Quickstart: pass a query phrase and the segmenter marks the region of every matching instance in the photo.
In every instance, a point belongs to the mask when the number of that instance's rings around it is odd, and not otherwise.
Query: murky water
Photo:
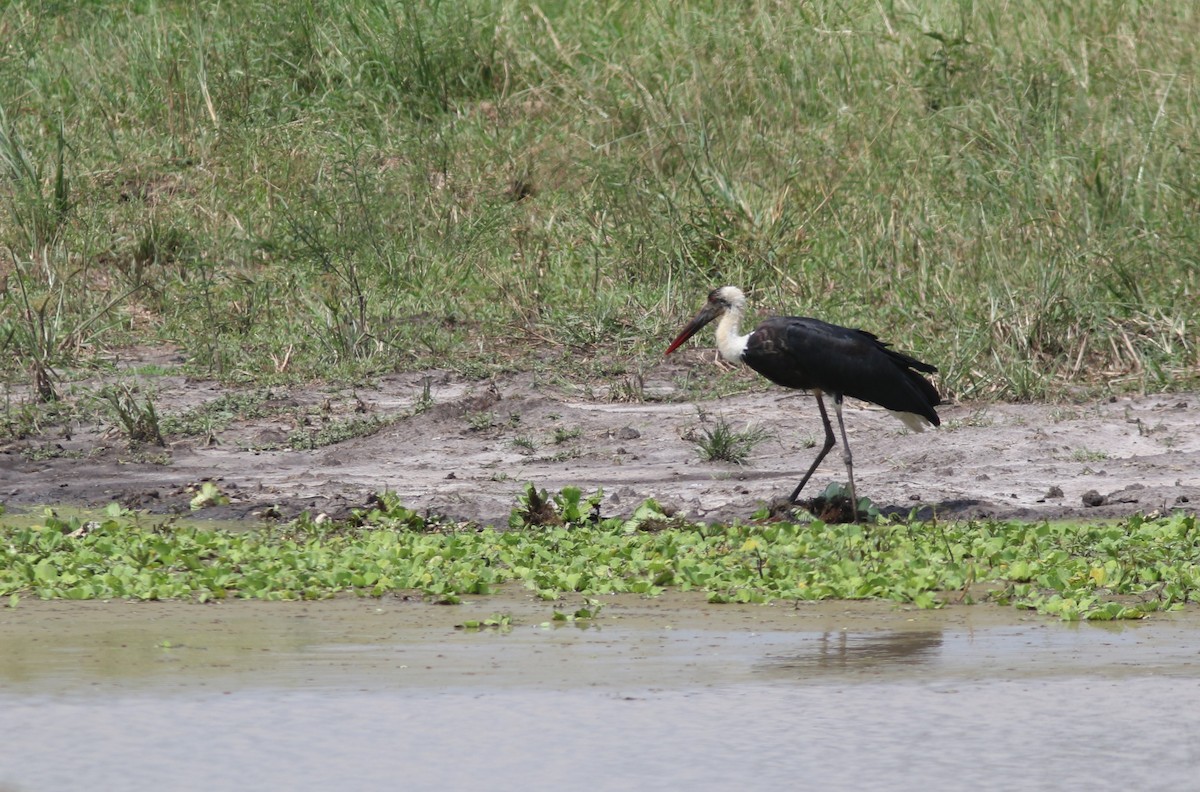
[[[1163,615],[1145,623],[1101,627],[1065,625],[1016,611],[980,606],[924,612],[871,603],[794,608],[710,606],[690,596],[608,600],[594,627],[548,626],[554,605],[513,593],[449,608],[398,600],[343,600],[319,603],[226,603],[219,605],[24,602],[0,616],[0,790],[427,789],[997,789],[1194,789],[1200,768],[1200,614]],[[512,631],[469,633],[453,625],[497,613],[512,615]]]

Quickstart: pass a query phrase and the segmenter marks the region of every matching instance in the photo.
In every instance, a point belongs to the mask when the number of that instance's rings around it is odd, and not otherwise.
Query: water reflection
[[[828,631],[805,643],[803,650],[791,655],[770,658],[763,665],[764,670],[786,676],[809,677],[825,674],[838,674],[888,671],[900,666],[930,665],[936,661],[943,644],[943,632],[939,630],[901,630],[883,632],[855,633],[844,631]]]

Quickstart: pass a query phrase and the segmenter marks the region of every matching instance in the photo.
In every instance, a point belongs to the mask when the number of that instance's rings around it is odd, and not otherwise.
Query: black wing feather
[[[920,372],[935,373],[936,367],[894,350],[869,332],[843,327],[807,317],[776,317],[764,320],[750,336],[742,359],[753,369],[779,385],[800,389],[818,389],[824,392],[849,396],[876,404],[890,410],[915,413],[938,425],[940,421],[934,409],[942,401],[936,389]]]

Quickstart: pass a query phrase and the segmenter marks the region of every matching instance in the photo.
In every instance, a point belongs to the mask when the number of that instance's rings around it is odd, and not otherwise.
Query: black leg
[[[808,470],[790,497],[790,502],[795,503],[800,493],[822,461],[836,443],[834,432],[824,404],[822,394],[818,391],[816,398],[825,431],[825,444]],[[840,419],[840,406],[839,407],[839,421]],[[840,397],[837,402],[840,405]]]
[[[852,508],[853,521],[858,522],[857,505],[857,500],[852,467],[852,458],[845,429],[842,412],[843,396],[839,394],[834,396],[835,408],[841,434],[843,449],[843,459],[848,475],[848,483]]]

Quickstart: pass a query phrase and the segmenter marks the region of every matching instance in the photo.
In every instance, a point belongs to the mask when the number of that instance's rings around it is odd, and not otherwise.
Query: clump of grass
[[[497,419],[495,414],[491,412],[481,411],[468,413],[466,417],[468,429],[474,432],[482,432],[490,430],[492,427],[497,425]]]
[[[265,404],[277,396],[269,387],[250,390],[226,393],[199,406],[163,417],[161,423],[163,432],[170,435],[197,436],[211,437],[235,421],[263,417],[274,412]]]
[[[139,399],[134,388],[126,384],[103,388],[99,395],[107,402],[113,415],[124,429],[126,436],[131,447],[147,444],[165,446],[158,415],[151,396]]]
[[[413,415],[418,415],[426,411],[434,406],[434,400],[431,391],[431,384],[432,378],[428,375],[422,378],[422,391],[421,395],[414,403],[412,410]]]
[[[720,417],[711,428],[704,428],[693,440],[697,445],[701,458],[706,461],[730,462],[741,465],[745,464],[754,449],[769,436],[766,431],[758,427],[750,427],[740,430],[735,430],[732,425]]]
[[[53,159],[53,175],[49,174],[45,165],[24,142],[16,124],[10,122],[5,111],[6,104],[0,101],[0,172],[10,187],[5,192],[11,216],[22,235],[26,250],[36,251],[48,248],[55,243],[71,208],[69,184],[66,174],[66,134],[62,116],[55,125],[54,150],[46,159]]]
[[[68,450],[63,449],[61,445],[57,443],[23,447],[20,453],[25,460],[33,462],[55,459],[86,459],[87,453],[80,449]]]
[[[402,416],[358,416],[342,420],[332,420],[324,421],[315,428],[298,428],[289,434],[286,442],[288,447],[297,450],[313,450],[352,439],[368,437],[395,423]]]
[[[577,439],[582,436],[583,430],[579,427],[566,428],[564,427],[559,427],[555,429],[553,439],[554,444],[562,444]]]
[[[0,440],[23,440],[37,436],[53,426],[69,426],[82,418],[80,405],[70,400],[55,401],[47,403],[14,399],[6,391],[0,411]]]
[[[609,391],[609,400],[615,402],[641,403],[645,401],[644,378],[640,372],[635,374],[623,377],[612,385]]]

